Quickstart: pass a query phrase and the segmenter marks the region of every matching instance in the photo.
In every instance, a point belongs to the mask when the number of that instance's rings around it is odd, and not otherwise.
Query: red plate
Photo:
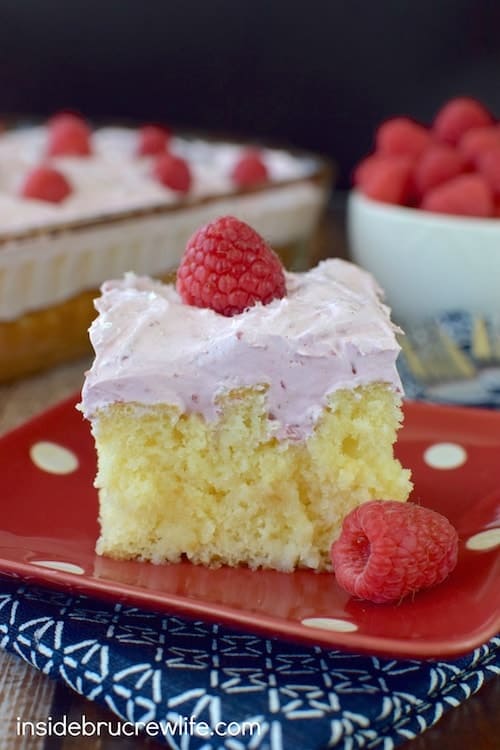
[[[73,397],[0,439],[2,516],[0,534],[0,571],[29,581],[168,612],[217,621],[248,630],[325,646],[403,657],[431,658],[458,655],[478,646],[500,630],[500,413],[408,402],[405,406],[406,415],[397,450],[402,462],[412,468],[415,488],[412,499],[446,514],[458,530],[461,540],[458,566],[444,583],[397,605],[376,605],[352,599],[337,586],[333,574],[302,571],[290,574],[268,571],[253,572],[245,568],[212,570],[186,563],[158,566],[146,563],[113,561],[93,554],[97,532],[97,497],[92,485],[95,472],[95,454],[88,424],[74,408],[77,399]],[[60,456],[51,444],[65,448]]]

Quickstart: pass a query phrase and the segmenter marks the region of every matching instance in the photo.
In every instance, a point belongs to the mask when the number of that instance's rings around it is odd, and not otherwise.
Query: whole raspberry
[[[374,500],[362,504],[349,513],[344,520],[340,537],[332,544],[331,557],[337,582],[351,595],[377,603],[395,602],[421,589],[431,587],[443,581],[456,566],[458,551],[458,534],[447,518],[432,510],[414,504],[388,500]]]
[[[360,189],[369,177],[371,172],[376,168],[377,163],[383,161],[384,157],[374,154],[370,154],[356,164],[352,173],[352,184]]]
[[[477,167],[478,161],[482,154],[491,149],[500,147],[500,128],[494,126],[488,127],[474,128],[466,132],[460,140],[458,147],[471,167]]]
[[[177,290],[185,304],[208,308],[226,316],[238,314],[258,302],[266,304],[277,298],[282,298],[286,293],[284,271],[279,258],[256,231],[245,223],[232,216],[226,216],[217,219],[198,230],[189,240],[177,274]]]
[[[494,211],[494,205],[493,192],[486,179],[482,175],[474,173],[460,175],[429,190],[424,196],[420,206],[422,209],[438,213],[486,218],[491,217]]]
[[[437,143],[430,146],[422,155],[415,166],[414,178],[416,193],[421,198],[426,192],[440,184],[449,180],[461,174],[465,169],[465,160],[458,150],[446,144]]]
[[[48,127],[47,156],[87,156],[91,154],[91,131],[84,119],[74,114],[66,113],[54,116],[49,122]]]
[[[439,111],[434,121],[432,129],[433,133],[438,140],[456,146],[464,134],[473,128],[486,127],[493,124],[493,118],[486,108],[478,101],[469,97],[458,97],[448,101]]]
[[[412,197],[414,188],[413,183],[413,159],[406,156],[387,156],[375,154],[362,161],[358,166],[354,175],[354,180],[364,195],[378,201],[394,204],[405,205],[409,203]]]
[[[231,178],[234,184],[242,188],[255,186],[263,183],[268,180],[268,170],[259,151],[255,149],[247,149],[240,157],[234,166],[231,174]]]
[[[171,137],[171,132],[166,128],[162,126],[151,124],[140,127],[137,133],[137,145],[136,152],[138,156],[155,155],[160,154],[166,150]]]
[[[165,186],[179,193],[188,193],[191,186],[191,173],[188,163],[183,159],[167,152],[159,156],[156,160],[153,169],[153,173],[157,180]]]
[[[26,177],[20,189],[20,195],[25,198],[36,199],[54,203],[61,203],[72,192],[72,188],[65,176],[58,171],[48,166],[41,166],[32,170]]]
[[[417,157],[431,144],[431,135],[428,129],[406,117],[396,117],[385,121],[379,127],[375,135],[376,149],[377,153],[388,156],[408,156]]]

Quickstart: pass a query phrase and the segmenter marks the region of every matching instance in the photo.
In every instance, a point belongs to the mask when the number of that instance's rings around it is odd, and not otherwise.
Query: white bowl
[[[385,292],[386,300],[393,312],[394,318],[403,324],[416,323],[440,313],[461,310],[477,315],[491,316],[500,313],[500,219],[482,219],[439,214],[382,203],[365,197],[354,190],[349,196],[347,223],[350,252],[352,260],[372,273]]]

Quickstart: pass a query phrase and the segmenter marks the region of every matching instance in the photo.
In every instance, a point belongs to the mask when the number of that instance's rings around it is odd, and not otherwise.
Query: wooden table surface
[[[0,750],[74,750],[79,747],[88,750],[138,750],[160,746],[148,739],[129,739],[113,737],[89,738],[73,737],[51,738],[20,736],[17,730],[19,721],[44,721],[50,716],[55,720],[67,717],[68,721],[81,719],[83,713],[89,721],[107,721],[116,727],[116,716],[82,698],[65,686],[43,675],[17,657],[0,650]],[[401,750],[500,750],[500,677],[486,684],[477,694],[446,714],[435,726],[416,739],[405,744]],[[6,386],[0,386],[0,435],[79,389],[88,361],[83,360],[47,373]],[[333,248],[335,254],[345,254],[344,238],[333,208],[318,240],[318,255],[326,255]]]

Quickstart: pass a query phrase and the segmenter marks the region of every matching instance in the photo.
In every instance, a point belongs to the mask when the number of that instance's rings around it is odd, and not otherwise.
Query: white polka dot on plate
[[[85,573],[84,569],[80,566],[75,564],[62,561],[44,560],[32,560],[31,563],[36,566],[50,569],[62,572],[72,573],[74,574],[81,575]]]
[[[468,539],[465,546],[470,550],[479,551],[492,549],[500,545],[500,528],[493,528],[485,530],[474,535]]]
[[[456,468],[464,464],[467,459],[467,452],[461,445],[449,442],[444,442],[432,445],[427,448],[424,454],[424,460],[427,465],[433,468],[447,470]]]
[[[30,451],[30,457],[34,464],[40,469],[49,473],[58,474],[68,474],[73,472],[77,469],[79,464],[77,456],[73,452],[66,448],[53,442],[45,441],[41,441],[32,445]]]
[[[353,632],[359,629],[356,624],[350,621],[339,618],[321,617],[314,617],[312,618],[306,618],[302,620],[302,624],[308,627],[339,632]]]

